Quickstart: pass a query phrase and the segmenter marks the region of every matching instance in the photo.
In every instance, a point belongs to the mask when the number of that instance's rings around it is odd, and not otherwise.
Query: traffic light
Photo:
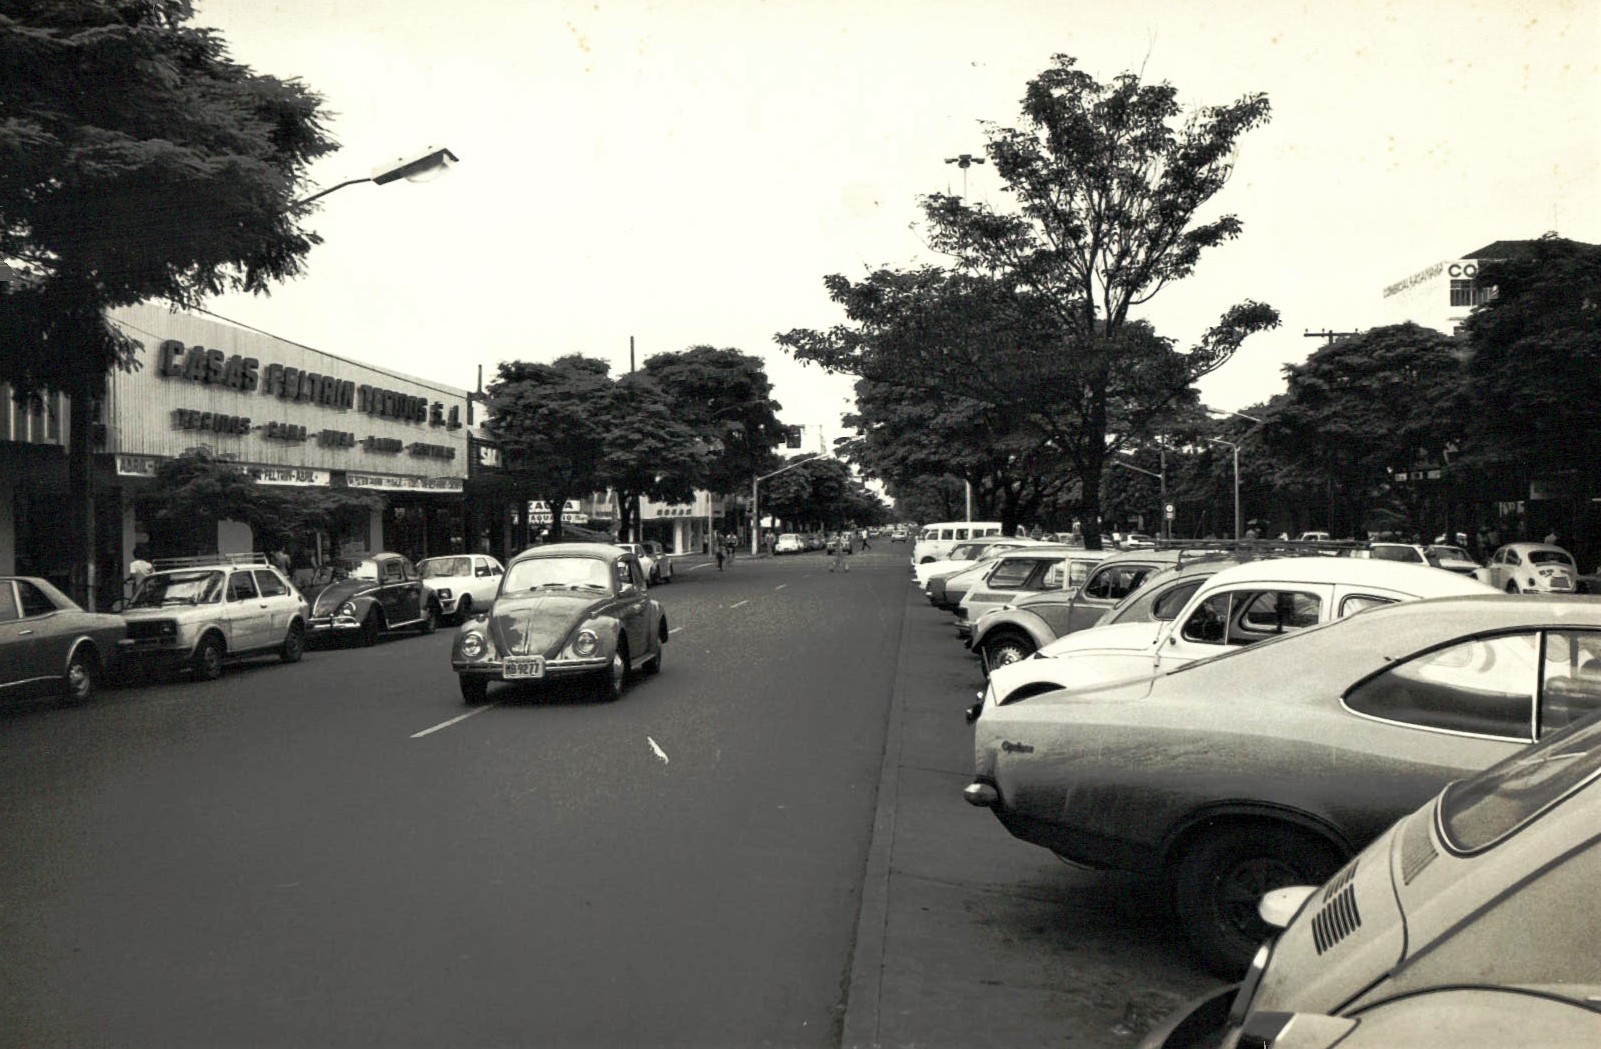
[[[788,426],[786,429],[786,447],[792,449],[798,449],[802,447],[802,428],[799,426]]]

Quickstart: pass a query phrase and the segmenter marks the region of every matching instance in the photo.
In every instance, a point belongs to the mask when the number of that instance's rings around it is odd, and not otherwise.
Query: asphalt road
[[[112,689],[81,709],[13,702],[0,710],[0,1044],[8,1046],[742,1046],[837,1046],[908,587],[903,545],[855,557],[851,574],[831,574],[819,554],[681,571],[673,585],[655,588],[674,629],[660,676],[637,681],[619,703],[598,704],[575,691],[492,692],[484,708],[463,707],[448,662],[449,633],[392,636],[373,649],[315,650],[293,667],[268,660],[233,667],[216,683],[181,681]]]

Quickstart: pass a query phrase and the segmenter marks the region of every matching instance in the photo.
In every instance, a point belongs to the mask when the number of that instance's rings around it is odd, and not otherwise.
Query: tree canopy
[[[1249,300],[1228,308],[1192,349],[1182,353],[1130,314],[1170,283],[1190,275],[1204,252],[1238,236],[1243,226],[1233,214],[1198,222],[1197,215],[1228,182],[1237,140],[1269,117],[1268,101],[1261,94],[1183,114],[1171,84],[1147,84],[1131,73],[1101,85],[1063,55],[1027,86],[1020,129],[988,126],[988,155],[1017,206],[1006,213],[950,195],[932,195],[922,202],[930,244],[951,258],[950,268],[882,269],[857,282],[835,274],[824,280],[832,298],[845,308],[847,323],[825,331],[793,330],[776,337],[795,357],[933,398],[966,397],[995,408],[1011,432],[1051,447],[1078,490],[1087,536],[1098,540],[1101,480],[1106,457],[1139,437],[1193,391],[1192,382],[1226,362],[1247,336],[1279,322],[1272,308]]]

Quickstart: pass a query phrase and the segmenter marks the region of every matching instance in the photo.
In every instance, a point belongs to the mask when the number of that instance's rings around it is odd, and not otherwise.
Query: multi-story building
[[[1497,241],[1458,258],[1439,261],[1385,287],[1383,295],[1387,323],[1413,322],[1449,334],[1459,334],[1461,326],[1473,309],[1494,295],[1493,289],[1478,287],[1475,282],[1480,266],[1486,262],[1512,257],[1527,250],[1528,241]]]

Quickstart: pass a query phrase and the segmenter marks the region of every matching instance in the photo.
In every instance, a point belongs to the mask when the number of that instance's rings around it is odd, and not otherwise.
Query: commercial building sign
[[[1385,288],[1383,294],[1387,298],[1405,291],[1439,276],[1444,272],[1446,263],[1442,262],[1433,265]]]
[[[257,483],[271,485],[308,486],[330,486],[332,477],[330,471],[306,468],[265,465],[233,462],[233,466],[252,477]],[[116,472],[119,477],[154,478],[161,463],[168,461],[166,457],[158,456],[120,454],[115,457]]]
[[[355,488],[404,491],[459,492],[464,490],[463,479],[458,477],[430,477],[360,473],[352,471],[346,474],[347,486]]]

